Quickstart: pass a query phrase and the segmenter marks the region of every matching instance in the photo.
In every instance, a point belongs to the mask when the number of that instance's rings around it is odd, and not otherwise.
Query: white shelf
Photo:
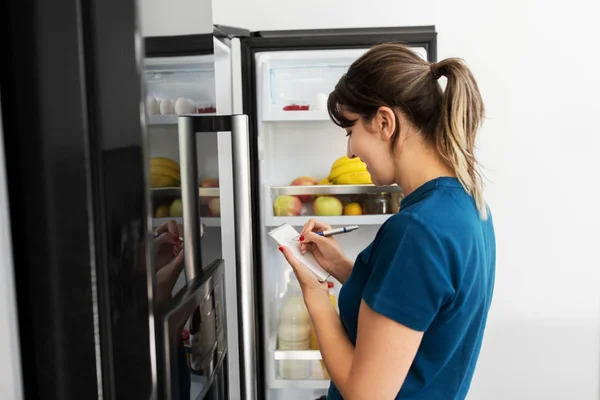
[[[323,359],[319,350],[276,350],[277,340],[277,333],[272,333],[269,338],[269,350],[272,355],[274,361],[289,360],[297,360],[318,362]],[[330,381],[325,379],[308,379],[298,380],[280,379],[276,377],[269,380],[269,387],[273,389],[328,389],[330,385]]]
[[[171,115],[149,115],[148,118],[148,125],[154,126],[155,125],[177,125],[178,123],[178,116],[174,114],[169,114]]]
[[[328,112],[326,110],[322,110],[290,111],[282,111],[271,111],[263,113],[263,121],[267,122],[288,121],[329,121],[330,119]]]
[[[304,225],[311,217],[332,226],[357,225],[381,225],[394,214],[386,214],[384,215],[369,215],[347,216],[301,216],[279,217],[268,217],[266,223],[268,227],[273,227],[288,223],[293,226],[299,227]]]
[[[397,185],[381,186],[376,186],[372,184],[366,184],[362,185],[327,185],[285,186],[270,186],[271,196],[286,195],[303,195],[307,194],[330,195],[346,195],[357,194],[380,193],[386,193],[401,192],[401,188]]]
[[[201,217],[201,222],[207,227],[221,227],[221,219],[218,217]],[[153,218],[153,227],[157,227],[163,223],[170,220],[174,220],[179,224],[183,223],[183,219],[180,217],[165,217],[163,218]]]
[[[219,217],[201,217],[201,222],[207,227],[220,227],[221,225],[221,218]]]
[[[325,390],[330,387],[330,380],[293,380],[275,379],[270,382],[269,387],[272,389],[306,389]]]
[[[170,114],[166,115],[148,115],[148,125],[152,126],[169,125],[178,125],[178,115],[174,114]],[[217,115],[214,113],[205,113],[201,114],[193,114],[200,116],[212,116]]]
[[[167,187],[165,188],[152,188],[151,192],[154,199],[169,198],[176,198],[181,197],[181,187]],[[199,197],[220,197],[220,188],[207,188],[203,187],[199,189]]]

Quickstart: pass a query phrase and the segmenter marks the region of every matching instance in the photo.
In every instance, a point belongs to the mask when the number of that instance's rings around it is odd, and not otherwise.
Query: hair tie
[[[430,63],[430,69],[434,79],[437,80],[441,77],[441,75],[439,71],[439,67],[437,62],[434,62]]]

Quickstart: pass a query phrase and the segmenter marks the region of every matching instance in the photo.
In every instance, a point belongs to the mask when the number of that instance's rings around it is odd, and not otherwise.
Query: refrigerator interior
[[[216,105],[214,56],[210,55],[186,57],[146,58],[144,71],[147,99],[146,109],[147,115],[147,131],[150,157],[166,157],[180,164],[177,114],[198,114],[215,115]],[[205,226],[204,235],[201,241],[202,269],[207,268],[214,260],[222,258],[222,241],[221,232],[219,174],[219,153],[218,134],[214,132],[200,135],[197,141],[198,169],[199,184],[210,182],[207,187],[202,187],[199,191],[201,205],[201,221]],[[181,190],[178,182],[171,187],[152,187],[152,225],[154,230],[161,224],[172,219],[182,224],[184,219],[171,207],[174,201],[181,198]],[[191,399],[196,399],[205,389],[206,377],[191,374]],[[156,107],[151,103],[154,98],[157,102],[170,101],[175,104],[178,99],[186,99],[188,109],[176,109],[172,107]],[[175,296],[186,284],[185,274],[183,270],[171,292]],[[217,333],[220,348],[226,343],[224,330]],[[189,332],[189,319],[184,328]],[[190,104],[194,104],[194,109],[189,109]],[[218,291],[223,291],[224,287],[218,287]],[[163,211],[158,210],[163,205]]]
[[[270,230],[287,222],[299,230],[314,213],[310,196],[304,200],[299,216],[277,216],[274,212],[273,202],[278,195],[325,194],[330,193],[345,203],[352,201],[362,202],[366,193],[386,192],[398,202],[401,197],[400,189],[396,186],[376,188],[371,185],[342,185],[291,187],[292,180],[306,175],[318,181],[328,176],[334,160],[345,155],[347,140],[345,131],[331,122],[326,107],[326,98],[352,62],[362,55],[367,49],[320,50],[266,52],[255,55],[257,91],[258,137],[261,219],[263,310],[266,379],[269,399],[315,399],[325,394],[329,385],[318,350],[280,350],[278,344],[278,328],[280,312],[288,281],[295,279],[289,266],[268,235]],[[349,258],[355,258],[374,238],[380,226],[391,214],[325,216],[314,217],[333,226],[360,225],[358,231],[336,237]],[[336,300],[341,284],[332,278]],[[426,60],[427,56],[425,48],[414,48]],[[303,372],[295,376],[285,372],[285,368]]]
[[[145,78],[147,95],[161,101],[165,100],[176,101],[182,98],[190,99],[195,103],[198,114],[214,115],[216,106],[214,59],[212,55],[187,57],[151,58],[146,60]],[[147,129],[149,142],[150,157],[165,157],[180,163],[177,114],[174,110],[167,114],[153,114],[147,105],[148,121]],[[221,255],[220,214],[217,206],[211,211],[209,207],[210,199],[219,198],[218,188],[207,188],[200,193],[202,206],[201,218],[205,228],[205,234],[202,240],[202,265],[206,266]],[[200,135],[197,144],[199,183],[210,179],[218,182],[219,177],[218,142],[217,132]],[[181,217],[176,216],[156,217],[157,208],[162,205],[170,205],[172,201],[180,197],[180,187],[153,188],[153,229],[172,218],[179,223],[183,222]],[[184,285],[183,273],[173,291],[176,292]]]

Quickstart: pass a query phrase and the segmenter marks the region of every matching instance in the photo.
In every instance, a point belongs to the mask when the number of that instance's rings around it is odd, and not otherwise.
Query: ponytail
[[[400,44],[382,44],[374,47],[352,64],[347,73],[339,81],[328,100],[328,111],[333,122],[342,127],[352,126],[356,121],[345,118],[343,110],[347,110],[358,114],[368,122],[372,119],[381,105],[400,109],[405,117],[421,132],[425,141],[438,151],[443,160],[454,172],[464,188],[474,199],[482,219],[487,218],[487,210],[483,195],[482,181],[474,153],[476,133],[484,118],[484,107],[478,87],[472,74],[462,60],[454,58],[446,59],[438,63],[428,63],[409,48]],[[444,92],[438,82],[441,75],[448,79]],[[392,138],[391,143],[392,151],[399,133],[397,129]]]
[[[483,195],[483,184],[474,152],[476,134],[484,119],[484,105],[476,82],[471,72],[461,59],[454,58],[448,58],[436,64],[431,64],[431,69],[434,80],[437,74],[447,77],[447,84],[441,100],[441,111],[434,137],[435,146],[444,160],[454,171],[464,188],[474,199],[482,219],[487,219],[486,204]]]

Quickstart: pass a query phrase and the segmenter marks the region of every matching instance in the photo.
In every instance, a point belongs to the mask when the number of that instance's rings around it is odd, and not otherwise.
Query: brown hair
[[[483,196],[483,186],[474,152],[476,133],[484,118],[484,105],[476,82],[471,72],[462,60],[455,58],[446,59],[437,63],[429,63],[421,58],[407,46],[399,44],[382,44],[372,48],[352,64],[346,74],[341,78],[328,99],[328,112],[333,122],[344,128],[352,126],[357,121],[344,118],[343,110],[358,114],[367,122],[371,121],[380,106],[386,106],[400,110],[403,114],[422,134],[427,142],[436,148],[447,165],[453,169],[457,177],[467,192],[472,195],[483,219],[487,217],[486,205]],[[397,141],[400,129],[396,116],[396,129],[392,138],[392,150]],[[441,75],[447,77],[447,85],[443,92],[438,80]]]

